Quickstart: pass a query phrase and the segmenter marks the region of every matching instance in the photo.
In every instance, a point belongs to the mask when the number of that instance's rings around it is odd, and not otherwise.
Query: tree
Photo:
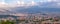
[[[0,24],[15,24],[15,21],[11,21],[7,20],[8,21],[1,21],[1,23]]]

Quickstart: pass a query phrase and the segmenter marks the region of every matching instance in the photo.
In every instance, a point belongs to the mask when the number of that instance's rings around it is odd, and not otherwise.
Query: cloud
[[[0,8],[6,9],[12,12],[16,12],[14,11],[19,7],[20,10],[20,7],[24,7],[24,9],[30,6],[36,6],[43,7],[47,7],[52,8],[50,7],[55,8],[60,8],[60,0],[41,0],[40,2],[36,2],[32,0],[31,1],[29,0],[29,2],[26,2],[22,0],[23,1],[19,0],[13,0],[11,3],[11,1],[7,3],[5,2],[0,1]],[[18,13],[13,15],[18,15],[21,16],[19,15],[23,16],[26,14],[22,14]],[[9,14],[10,14],[10,13],[9,12]],[[12,14],[12,13],[11,12],[11,14]]]
[[[0,8],[3,8],[8,7],[6,8],[11,7],[17,7],[26,6],[24,7],[28,6],[32,6],[36,5],[36,2],[32,1],[26,2],[23,0],[14,0],[11,2],[9,1],[8,3],[4,2],[1,2],[0,0]]]
[[[38,4],[39,7],[43,7],[54,8],[60,8],[60,0],[48,0],[44,1],[40,1]]]
[[[19,2],[21,1],[17,1],[17,6],[24,6],[25,2],[23,1]]]
[[[28,7],[28,6],[35,6],[36,5],[36,6],[40,6],[40,7],[46,7],[46,6],[50,7],[50,6],[57,6],[57,7],[60,6],[60,0],[40,0],[40,2],[38,3],[33,0],[28,0],[29,2],[25,2],[25,0],[11,0],[11,1],[9,1],[7,4],[6,2],[2,2],[0,1],[0,8],[8,8],[11,7],[11,8],[14,8],[14,7]],[[12,1],[12,2],[11,2]]]
[[[7,7],[8,4],[3,2],[0,2],[0,7]]]
[[[13,4],[15,3],[11,4],[5,3],[4,2],[0,2],[0,8],[13,8],[17,6],[17,4]]]
[[[60,3],[58,3],[56,4],[60,6]]]

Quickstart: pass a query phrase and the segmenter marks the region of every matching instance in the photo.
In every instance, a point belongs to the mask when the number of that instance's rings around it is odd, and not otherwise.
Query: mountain
[[[9,15],[10,13],[14,13],[6,9],[1,9],[0,7],[0,15]]]
[[[60,12],[60,8],[46,8],[48,7],[43,8],[36,6],[32,6],[34,7],[30,7],[25,9],[26,8],[22,9],[19,9],[19,8],[15,10],[19,13],[46,13],[44,12],[49,13],[54,13],[52,12],[59,13]]]
[[[18,13],[59,13],[60,12],[60,8],[53,8],[43,7],[35,6],[31,6],[26,8],[24,7],[17,7],[13,9],[10,10],[12,11],[5,9],[0,9],[0,15],[5,15],[6,13],[6,15]]]
[[[16,18],[20,16],[9,15],[0,15],[0,18],[7,18],[9,17]]]

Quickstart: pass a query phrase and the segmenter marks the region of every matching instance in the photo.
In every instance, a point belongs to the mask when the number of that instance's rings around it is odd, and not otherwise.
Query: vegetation
[[[8,21],[10,20],[4,21],[2,20],[0,23],[1,24],[15,24],[15,21]]]

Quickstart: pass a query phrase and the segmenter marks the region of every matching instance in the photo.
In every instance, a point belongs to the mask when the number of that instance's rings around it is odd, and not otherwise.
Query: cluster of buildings
[[[10,20],[15,20],[15,18],[9,17],[5,18],[0,18],[0,20],[5,20],[3,21]]]
[[[16,18],[10,17],[4,18],[0,18],[0,20],[5,20],[3,21],[10,20],[10,21],[15,20],[16,22],[16,24],[60,24],[60,19],[57,17],[48,17],[50,16],[46,17],[36,16],[28,16],[30,17],[25,16],[21,16]]]
[[[52,17],[40,17],[41,16],[25,17],[25,16],[24,17],[20,17],[19,20],[25,20],[25,21],[21,22],[19,24],[60,24],[60,19],[56,17],[54,17],[52,18]],[[28,20],[26,21],[26,20]],[[26,23],[27,22],[27,23]]]

